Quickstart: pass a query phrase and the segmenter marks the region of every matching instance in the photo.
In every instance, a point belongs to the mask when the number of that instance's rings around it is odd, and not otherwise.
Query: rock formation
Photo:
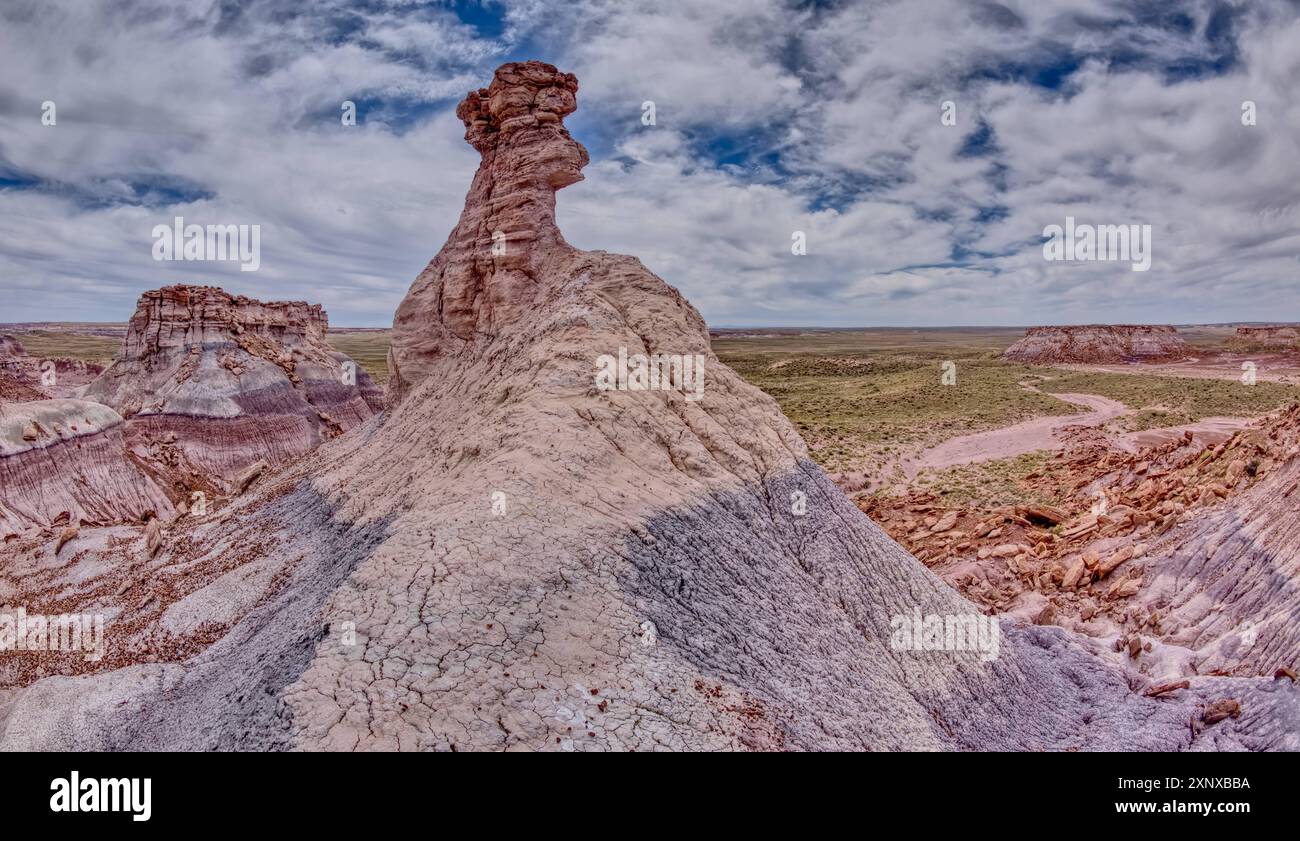
[[[124,425],[121,417],[109,408],[91,401],[55,399],[22,403],[0,402],[0,541],[33,528],[52,528],[61,522],[103,524],[141,520],[146,516],[171,516],[174,506],[164,491],[125,457]]]
[[[554,190],[576,181],[587,154],[563,129],[578,83],[548,64],[503,65],[487,89],[470,94],[458,110],[482,159],[461,220],[443,251],[415,282],[395,318],[390,410],[289,467],[263,477],[218,519],[184,518],[165,531],[158,554],[101,572],[50,574],[40,586],[60,589],[64,605],[114,591],[129,608],[110,636],[108,666],[65,665],[88,676],[15,677],[24,688],[0,714],[0,747],[593,750],[718,749],[1138,749],[1297,747],[1296,690],[1268,680],[1198,678],[1176,693],[1147,698],[1117,667],[1061,629],[1003,621],[984,650],[915,650],[897,635],[911,617],[978,617],[978,611],[889,539],[809,460],[804,444],[773,401],[716,361],[700,314],[634,258],[572,249],[554,228]],[[1187,721],[1224,697],[1238,701],[1237,713],[1192,732]],[[81,564],[99,557],[92,547],[80,550]]]
[[[1191,350],[1173,327],[1142,325],[1035,326],[1028,329],[1025,337],[1003,352],[1003,358],[1028,364],[1045,365],[1068,363],[1113,364],[1136,362],[1168,362],[1187,358]]]
[[[26,352],[23,346],[15,337],[8,335],[0,335],[0,359],[6,359],[26,356]]]
[[[1167,644],[1191,651],[1196,671],[1203,674],[1272,675],[1280,669],[1300,670],[1300,590],[1295,585],[1300,575],[1300,408],[1295,405],[1196,456],[1197,467],[1214,478],[1181,496],[1179,526],[1151,545],[1145,579],[1134,600],[1147,611],[1160,610],[1172,632]],[[1168,675],[1188,670],[1180,657],[1162,666]]]
[[[0,372],[0,397],[7,401],[0,408],[6,436],[0,459],[0,538],[51,528],[62,521],[100,525],[141,522],[147,515],[167,521],[186,509],[194,493],[209,501],[241,491],[241,475],[254,464],[275,465],[300,456],[376,413],[383,399],[366,373],[324,343],[327,321],[321,308],[303,303],[262,303],[211,288],[178,286],[145,293],[130,323],[121,352],[107,371],[77,360],[36,360],[23,356],[7,360],[16,373]],[[92,371],[100,376],[82,390],[71,385]],[[84,393],[85,399],[44,399],[70,390]]]
[[[198,484],[226,485],[259,459],[275,466],[297,457],[364,421],[381,408],[381,395],[365,372],[326,344],[327,320],[322,308],[301,302],[261,302],[211,287],[173,286],[144,293],[130,321],[122,349],[110,367],[85,391],[85,396],[110,406],[128,420],[128,443],[136,457],[175,469],[180,463]]]
[[[1295,349],[1300,348],[1300,329],[1293,325],[1277,325],[1273,326],[1245,326],[1237,327],[1234,339],[1240,344],[1263,349]]]
[[[502,66],[487,89],[471,92],[456,110],[466,127],[465,138],[483,157],[469,191],[461,218],[440,252],[416,280],[396,313],[389,359],[389,392],[397,400],[438,366],[440,357],[454,355],[459,347],[482,343],[523,319],[546,287],[546,277],[571,268],[553,263],[572,254],[555,224],[555,191],[580,180],[589,156],[584,147],[571,138],[562,119],[576,109],[577,78],[544,64],[529,62]]]

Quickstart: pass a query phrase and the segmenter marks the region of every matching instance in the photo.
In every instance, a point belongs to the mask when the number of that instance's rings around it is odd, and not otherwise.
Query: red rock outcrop
[[[80,600],[127,603],[108,663],[78,677],[18,678],[23,688],[0,713],[0,748],[166,748],[482,750],[1295,748],[1300,738],[1285,716],[1297,695],[1269,681],[1200,677],[1178,692],[1148,698],[1119,668],[1059,628],[991,621],[890,540],[818,469],[776,403],[715,359],[699,312],[632,257],[572,249],[553,230],[551,190],[573,182],[585,155],[562,128],[577,82],[547,64],[503,65],[487,90],[470,94],[459,110],[484,161],[451,242],[414,285],[398,314],[392,364],[397,401],[381,419],[260,480],[217,519],[184,518],[169,528],[157,553],[133,567],[103,563],[110,550],[82,549],[78,566],[41,582],[59,591],[65,611]],[[912,617],[965,618],[988,631],[983,648],[899,639]],[[611,358],[641,368],[654,356],[691,360],[704,379],[600,378]],[[1188,720],[1229,692],[1247,713],[1189,731]],[[496,229],[506,234],[507,252],[492,253]]]
[[[581,170],[589,160],[585,147],[572,139],[562,120],[576,109],[577,77],[536,61],[503,65],[487,88],[470,93],[456,111],[466,128],[465,138],[483,158],[472,183],[459,222],[436,257],[418,277],[395,314],[389,358],[389,393],[397,400],[427,375],[441,357],[452,353],[456,348],[495,334],[526,316],[554,255],[572,253],[555,224],[555,190],[582,180]]]
[[[251,464],[263,460],[274,466],[297,457],[366,420],[381,408],[381,395],[368,375],[345,356],[326,345],[327,319],[322,307],[301,302],[261,302],[211,287],[173,286],[143,294],[129,323],[122,349],[110,367],[85,391],[85,396],[112,407],[128,420],[127,439],[133,454],[162,473],[183,474],[186,487],[228,484]]]
[[[1045,365],[1069,363],[1114,364],[1136,362],[1168,362],[1187,358],[1191,349],[1173,327],[1145,325],[1084,325],[1031,327],[1023,338],[1003,352],[1003,358],[1028,364]]]
[[[1275,326],[1243,326],[1236,328],[1235,338],[1237,342],[1253,347],[1265,349],[1293,349],[1300,348],[1300,329],[1293,325],[1277,325]]]
[[[7,371],[0,370],[0,401],[19,402],[26,402],[47,399],[48,395],[28,383],[25,378],[21,378]]]

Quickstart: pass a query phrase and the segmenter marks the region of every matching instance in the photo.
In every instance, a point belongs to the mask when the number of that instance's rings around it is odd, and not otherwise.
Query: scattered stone
[[[1099,579],[1105,577],[1122,563],[1134,557],[1134,547],[1130,545],[1121,548],[1111,555],[1097,566],[1096,572]]]
[[[1084,558],[1080,557],[1073,562],[1065,573],[1061,583],[1062,588],[1068,590],[1073,590],[1082,579],[1086,568]]]
[[[1069,515],[1055,507],[1044,505],[1022,505],[1015,508],[1015,512],[1020,516],[1033,523],[1049,526],[1053,526],[1065,521]]]
[[[244,493],[252,483],[256,481],[268,468],[268,464],[264,460],[260,460],[250,466],[241,474],[235,479],[235,493],[240,494]]]
[[[1140,591],[1142,582],[1142,577],[1133,577],[1129,578],[1116,580],[1109,589],[1106,594],[1107,599],[1115,599],[1132,597]]]
[[[1169,693],[1181,689],[1186,689],[1190,687],[1190,681],[1185,679],[1179,681],[1161,684],[1155,686],[1149,689],[1145,694],[1149,697],[1155,697]]]
[[[144,534],[147,558],[151,559],[156,556],[162,545],[162,531],[160,521],[156,518],[150,518],[146,525]]]
[[[1209,726],[1230,717],[1237,720],[1241,714],[1241,707],[1239,701],[1232,699],[1222,699],[1208,705],[1201,719]]]
[[[75,525],[66,528],[62,531],[57,541],[54,553],[57,556],[63,547],[77,537],[79,533],[79,527]]]
[[[931,532],[935,534],[946,532],[954,528],[958,520],[958,512],[954,510],[948,512],[938,519],[931,528]]]

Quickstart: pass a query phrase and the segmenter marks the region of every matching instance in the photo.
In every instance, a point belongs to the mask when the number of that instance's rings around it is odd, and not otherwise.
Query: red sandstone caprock
[[[526,317],[553,259],[577,253],[564,240],[555,222],[555,191],[581,180],[589,154],[566,130],[562,119],[576,109],[577,77],[536,61],[503,65],[488,88],[471,92],[456,110],[466,127],[465,138],[483,157],[469,191],[461,218],[440,252],[415,281],[396,313],[389,357],[390,393],[397,400],[427,375],[435,360],[459,345],[490,338],[504,328]]]

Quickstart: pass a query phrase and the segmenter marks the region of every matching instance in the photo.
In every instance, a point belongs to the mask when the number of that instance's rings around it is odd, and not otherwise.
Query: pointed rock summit
[[[418,277],[396,313],[389,361],[391,393],[398,399],[429,374],[439,358],[457,354],[465,345],[483,342],[519,320],[538,302],[573,251],[555,225],[555,191],[582,179],[581,169],[589,162],[587,151],[567,132],[562,119],[576,109],[577,78],[539,61],[506,64],[497,70],[489,87],[470,93],[459,105],[456,113],[466,126],[465,139],[482,155],[459,222],[440,252]]]
[[[0,748],[85,747],[467,750],[942,749],[1148,749],[1297,747],[1296,730],[1278,709],[1295,706],[1295,692],[1268,681],[1197,677],[1181,692],[1151,699],[1114,653],[1055,628],[985,618],[862,514],[809,458],[803,441],[772,400],[715,359],[700,313],[634,258],[570,248],[554,227],[554,191],[576,181],[587,156],[562,126],[575,104],[576,81],[548,64],[508,64],[457,110],[483,158],[459,224],[398,309],[390,366],[394,388],[389,411],[262,481],[216,521],[187,524],[153,557],[147,580],[169,580],[152,613],[128,621],[137,646],[98,675],[37,680],[0,711]],[[1187,722],[1206,705],[1229,696],[1250,712],[1195,731]],[[159,638],[186,642],[153,652]]]

